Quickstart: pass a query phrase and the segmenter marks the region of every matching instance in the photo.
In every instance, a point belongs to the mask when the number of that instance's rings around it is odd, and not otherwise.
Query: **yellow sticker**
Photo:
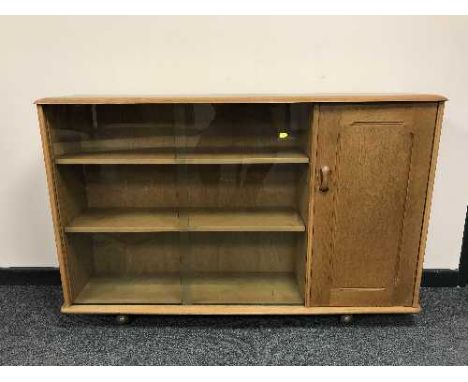
[[[279,134],[279,138],[282,139],[284,139],[288,137],[288,133],[286,132],[280,132]]]

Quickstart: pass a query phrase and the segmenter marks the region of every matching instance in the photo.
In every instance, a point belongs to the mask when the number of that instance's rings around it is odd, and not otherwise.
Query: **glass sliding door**
[[[311,108],[306,104],[136,104],[132,105],[53,105],[45,107],[52,146],[59,192],[59,206],[69,258],[67,266],[71,275],[73,302],[79,304],[304,304],[304,275],[307,241],[310,124]]]

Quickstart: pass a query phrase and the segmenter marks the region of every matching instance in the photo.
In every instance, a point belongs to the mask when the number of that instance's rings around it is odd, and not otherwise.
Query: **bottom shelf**
[[[303,296],[300,294],[294,273],[201,273],[187,277],[176,274],[168,274],[151,276],[117,277],[92,277],[74,301],[75,304],[239,304],[278,305],[303,305]]]
[[[182,300],[182,290],[180,276],[176,274],[166,274],[149,277],[145,276],[131,277],[94,277],[89,280],[75,300],[76,304],[176,304],[180,304]]]
[[[197,304],[271,304],[275,305],[282,304],[303,304],[303,299],[299,292],[294,274],[290,273],[253,273],[231,274],[216,274],[205,273],[193,275],[188,282],[188,288],[189,292],[187,297],[188,303]]]

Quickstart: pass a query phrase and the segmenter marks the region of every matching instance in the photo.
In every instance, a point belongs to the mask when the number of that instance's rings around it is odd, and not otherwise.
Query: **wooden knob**
[[[327,192],[329,189],[329,175],[331,171],[329,167],[325,165],[326,166],[321,167],[320,169],[319,178],[320,176],[319,183],[319,190],[322,192]]]

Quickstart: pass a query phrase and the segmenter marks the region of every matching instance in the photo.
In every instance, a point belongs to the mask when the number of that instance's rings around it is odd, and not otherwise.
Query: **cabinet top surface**
[[[320,94],[243,94],[183,95],[133,95],[135,96],[121,95],[112,96],[104,95],[99,96],[85,95],[78,95],[58,97],[49,97],[36,100],[34,104],[140,104],[163,103],[289,103],[328,102],[332,103],[375,102],[430,102],[445,101],[448,99],[442,95],[432,94],[406,94],[402,93],[363,94],[331,94],[324,93]]]

